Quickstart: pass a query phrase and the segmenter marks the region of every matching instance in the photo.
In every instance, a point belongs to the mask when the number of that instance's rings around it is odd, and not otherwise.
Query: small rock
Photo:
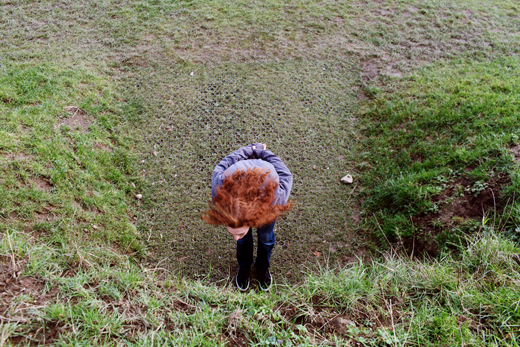
[[[341,177],[341,182],[344,183],[349,184],[353,183],[353,179],[351,175],[349,174],[347,175],[342,178]]]
[[[154,151],[152,152],[153,156],[157,156],[158,154],[158,152],[156,151]]]
[[[98,229],[98,226],[93,224],[92,227],[94,229]]]
[[[135,197],[139,200],[141,200],[143,196],[140,194],[136,194]]]
[[[193,76],[194,74],[194,72],[190,72],[190,76]]]
[[[316,165],[313,165],[313,170],[316,170]]]

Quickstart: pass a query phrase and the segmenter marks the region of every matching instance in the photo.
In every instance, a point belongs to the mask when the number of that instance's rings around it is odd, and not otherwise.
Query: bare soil
[[[90,124],[91,123],[86,112],[82,110],[76,106],[68,106],[64,109],[72,115],[66,118],[62,119],[59,125],[61,126],[64,125],[74,130],[78,129],[83,132],[87,131]]]
[[[50,192],[54,186],[53,185],[48,179],[41,177],[34,177],[31,179],[36,186],[41,190],[48,192]]]
[[[11,161],[13,160],[20,161],[25,161],[34,158],[34,156],[33,155],[22,152],[17,152],[19,153],[0,153],[0,157],[4,158]]]
[[[514,161],[518,164],[520,164],[520,144],[516,144],[518,145],[511,146],[509,150],[512,153],[514,157]]]
[[[439,251],[438,245],[435,241],[436,236],[441,232],[441,228],[455,228],[460,226],[470,220],[481,220],[486,214],[494,212],[499,214],[508,202],[501,199],[500,193],[504,186],[511,181],[507,175],[502,176],[490,179],[487,183],[487,187],[479,192],[473,192],[472,188],[475,182],[463,177],[452,180],[446,189],[432,199],[432,201],[438,203],[441,209],[436,213],[429,213],[415,216],[411,219],[417,232],[414,237],[403,240],[404,247],[411,255],[421,257],[425,255],[435,257]]]
[[[1,274],[0,281],[0,321],[12,323],[27,323],[32,322],[34,318],[27,314],[32,308],[43,307],[58,301],[59,294],[59,290],[55,288],[45,291],[45,280],[28,276],[22,276],[22,271],[25,265],[25,261],[17,259],[13,257],[1,256],[0,261]],[[49,344],[59,336],[59,328],[58,324],[48,323],[42,327],[38,326],[25,332],[23,336],[14,336],[8,340],[13,344],[45,345]],[[27,300],[21,305],[13,305],[13,301],[23,295],[31,298]]]

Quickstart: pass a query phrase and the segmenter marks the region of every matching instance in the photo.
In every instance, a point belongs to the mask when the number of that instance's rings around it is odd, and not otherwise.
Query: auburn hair
[[[253,227],[260,227],[274,221],[279,215],[292,209],[292,200],[283,205],[274,205],[272,204],[276,197],[275,192],[279,184],[276,180],[269,176],[270,170],[266,171],[259,168],[249,168],[246,170],[239,169],[232,174],[225,177],[221,186],[217,188],[217,192],[213,200],[208,202],[210,208],[202,215],[202,219],[209,224],[214,225],[224,225],[234,228],[246,226]]]

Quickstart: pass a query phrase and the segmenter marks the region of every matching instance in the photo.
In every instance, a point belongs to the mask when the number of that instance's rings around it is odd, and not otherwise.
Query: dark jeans
[[[274,223],[257,228],[258,242],[257,259],[256,257],[255,267],[259,269],[267,269],[270,265],[270,258],[275,242],[275,236],[274,229],[275,221]],[[254,244],[253,237],[253,231],[251,227],[247,234],[242,238],[237,241],[237,259],[240,269],[246,270],[251,268],[253,261],[253,248]]]

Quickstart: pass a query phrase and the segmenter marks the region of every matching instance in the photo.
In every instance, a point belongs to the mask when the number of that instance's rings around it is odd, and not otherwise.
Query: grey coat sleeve
[[[279,196],[277,196],[277,199],[280,204],[285,204],[289,197],[292,188],[293,180],[293,176],[288,168],[281,159],[268,150],[259,149],[255,149],[253,155],[258,158],[268,162],[273,165],[279,177]]]
[[[217,191],[217,187],[223,183],[224,178],[224,172],[231,166],[237,162],[241,160],[245,160],[249,159],[253,157],[253,152],[252,145],[248,145],[241,148],[233,152],[222,160],[215,168],[212,177],[212,197],[215,198]]]

